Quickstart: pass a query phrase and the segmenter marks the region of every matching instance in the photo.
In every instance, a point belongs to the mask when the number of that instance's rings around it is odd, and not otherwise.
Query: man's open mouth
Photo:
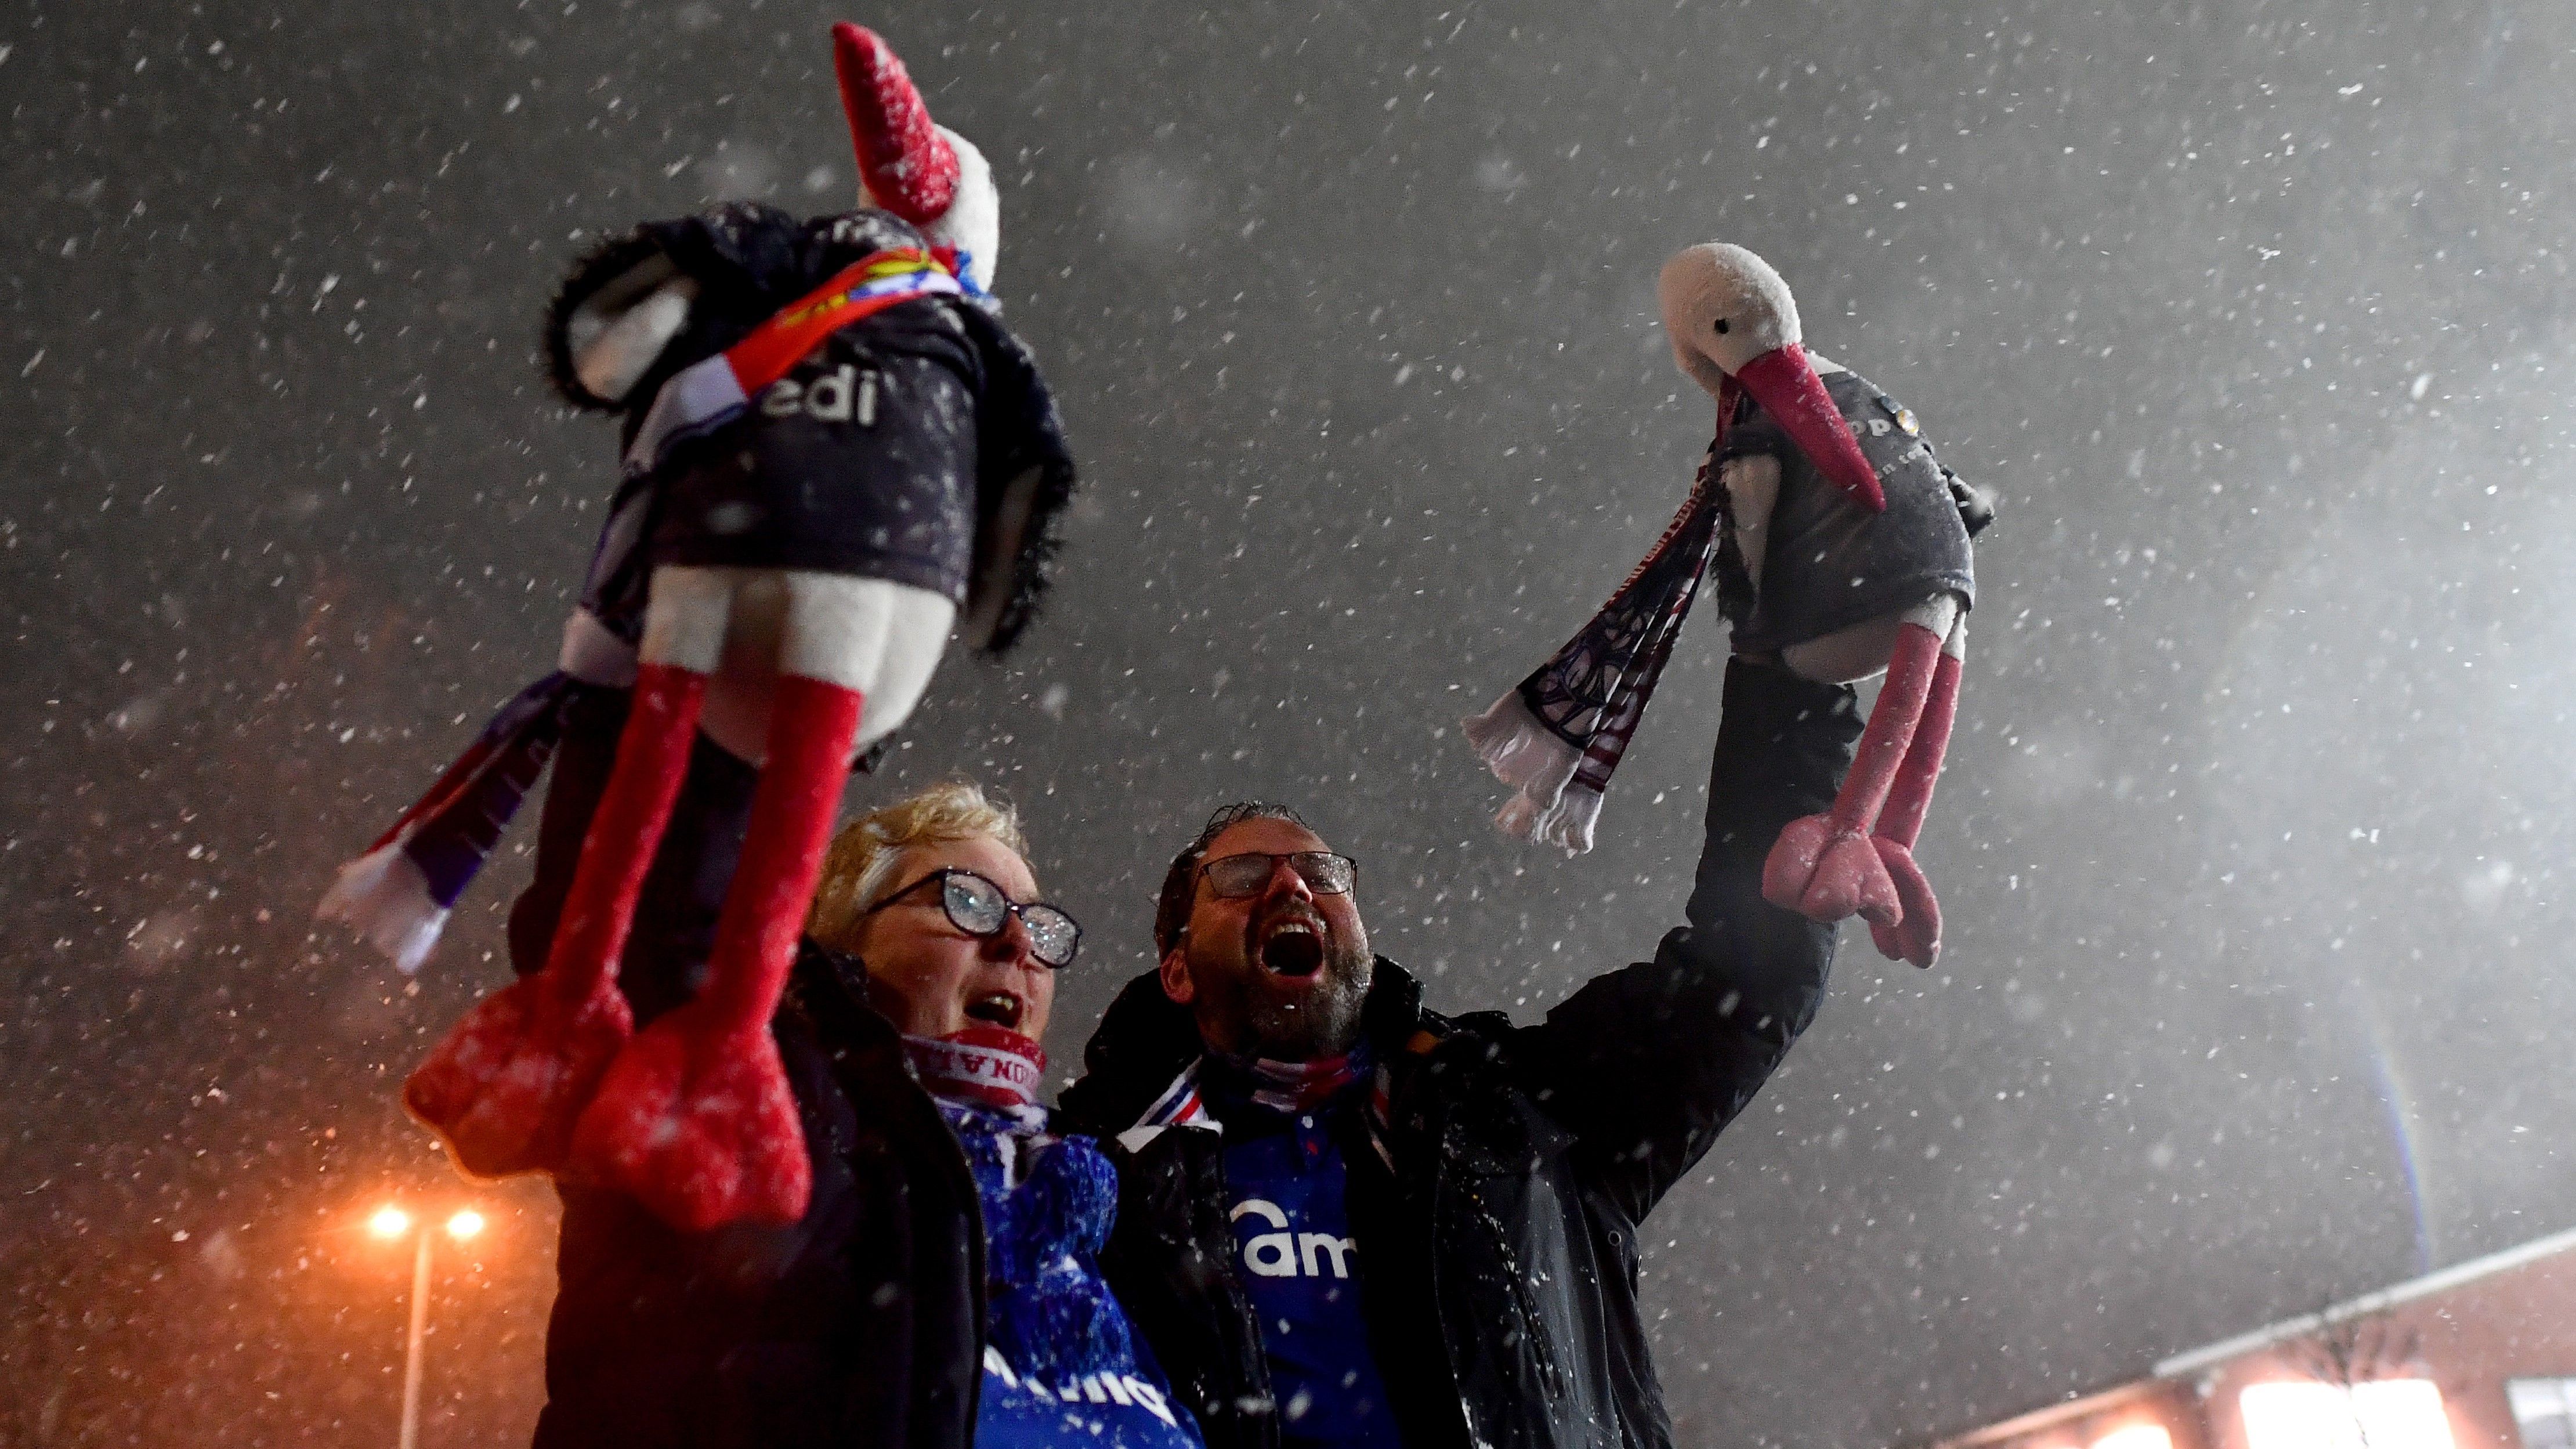
[[[1303,920],[1290,919],[1276,923],[1264,931],[1259,943],[1258,958],[1263,968],[1274,975],[1291,978],[1309,978],[1321,970],[1325,957],[1323,940],[1315,925]]]
[[[1017,1031],[1026,1009],[1018,997],[1006,992],[995,992],[971,1000],[964,1006],[964,1014],[971,1020],[1000,1027],[1006,1030]]]

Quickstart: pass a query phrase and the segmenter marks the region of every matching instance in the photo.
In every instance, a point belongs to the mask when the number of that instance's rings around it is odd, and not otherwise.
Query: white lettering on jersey
[[[785,418],[802,412],[820,422],[844,423],[854,420],[862,427],[873,427],[877,409],[878,378],[875,371],[860,373],[852,364],[844,364],[807,384],[790,377],[779,380],[761,394],[760,409],[764,417]]]
[[[1159,1388],[1133,1375],[1089,1375],[1051,1388],[1034,1378],[1022,1378],[996,1349],[988,1344],[984,1352],[983,1368],[1009,1388],[1023,1389],[1042,1402],[1114,1404],[1143,1408],[1168,1426],[1177,1427],[1177,1419]]]
[[[1349,1257],[1355,1250],[1355,1240],[1319,1233],[1291,1234],[1288,1215],[1274,1203],[1253,1197],[1233,1207],[1229,1217],[1237,1222],[1247,1215],[1255,1216],[1279,1231],[1257,1234],[1243,1242],[1242,1251],[1246,1269],[1254,1275],[1268,1277],[1322,1277],[1322,1259],[1329,1257],[1332,1276],[1340,1280],[1350,1278]]]
[[[1297,1236],[1304,1274],[1310,1277],[1319,1277],[1318,1252],[1329,1254],[1334,1278],[1348,1279],[1347,1256],[1354,1250],[1354,1240],[1317,1233],[1304,1233]]]

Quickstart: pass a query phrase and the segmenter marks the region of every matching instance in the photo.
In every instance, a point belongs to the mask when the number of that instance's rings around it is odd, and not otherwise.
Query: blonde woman
[[[1089,1139],[1058,1136],[1038,1099],[1056,972],[1075,963],[1082,936],[1072,917],[1041,899],[1016,813],[968,783],[944,783],[863,816],[834,837],[775,1032],[813,1159],[813,1204],[796,1227],[680,1234],[607,1190],[567,1186],[563,1281],[547,1345],[550,1401],[536,1438],[540,1449],[563,1445],[905,1446],[909,1449],[1200,1449],[1199,1433],[1104,1283],[1096,1260],[1116,1204],[1115,1175]]]

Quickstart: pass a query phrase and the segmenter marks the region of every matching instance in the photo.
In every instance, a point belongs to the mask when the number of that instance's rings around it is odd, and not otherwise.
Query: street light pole
[[[410,1233],[416,1240],[398,1449],[417,1449],[425,1338],[431,1281],[431,1225],[390,1203],[378,1209],[369,1220],[368,1229],[380,1239],[393,1242]],[[444,1230],[461,1244],[480,1234],[487,1220],[471,1207],[459,1210],[448,1219]]]
[[[431,1265],[431,1229],[425,1221],[418,1229],[410,1310],[407,1353],[398,1449],[417,1449],[419,1410],[423,1376],[423,1355]]]

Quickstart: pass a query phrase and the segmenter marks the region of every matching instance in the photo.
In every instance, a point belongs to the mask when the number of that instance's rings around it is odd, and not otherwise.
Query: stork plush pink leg
[[[1937,959],[1942,934],[1939,904],[1912,853],[1935,788],[1954,721],[1963,661],[1960,652],[1962,626],[1954,626],[1953,636],[1938,658],[1931,686],[1911,742],[1871,838],[1894,886],[1903,913],[1893,924],[1871,923],[1872,940],[1885,957],[1928,968]]]
[[[602,1074],[632,1034],[632,1013],[614,978],[644,881],[685,777],[706,684],[705,676],[665,664],[642,664],[608,784],[590,827],[545,968],[482,1000],[406,1080],[403,1100],[413,1115],[440,1135],[464,1172],[485,1178],[557,1168],[566,1156],[575,1123]]]
[[[859,731],[864,699],[856,690],[788,673],[780,676],[772,709],[768,756],[754,800],[745,845],[719,921],[708,981],[696,999],[648,1025],[612,1066],[577,1129],[572,1155],[581,1172],[632,1193],[665,1220],[693,1232],[737,1221],[791,1223],[802,1217],[811,1194],[810,1168],[798,1114],[769,1026],[788,977]]]
[[[1830,814],[1805,817],[1785,826],[1766,860],[1763,891],[1770,903],[1829,923],[1857,913],[1875,925],[1895,926],[1905,912],[1897,887],[1870,835],[1893,788],[1929,698],[1942,653],[1943,635],[1910,621],[1898,627],[1886,679],[1856,752],[1853,766]]]

